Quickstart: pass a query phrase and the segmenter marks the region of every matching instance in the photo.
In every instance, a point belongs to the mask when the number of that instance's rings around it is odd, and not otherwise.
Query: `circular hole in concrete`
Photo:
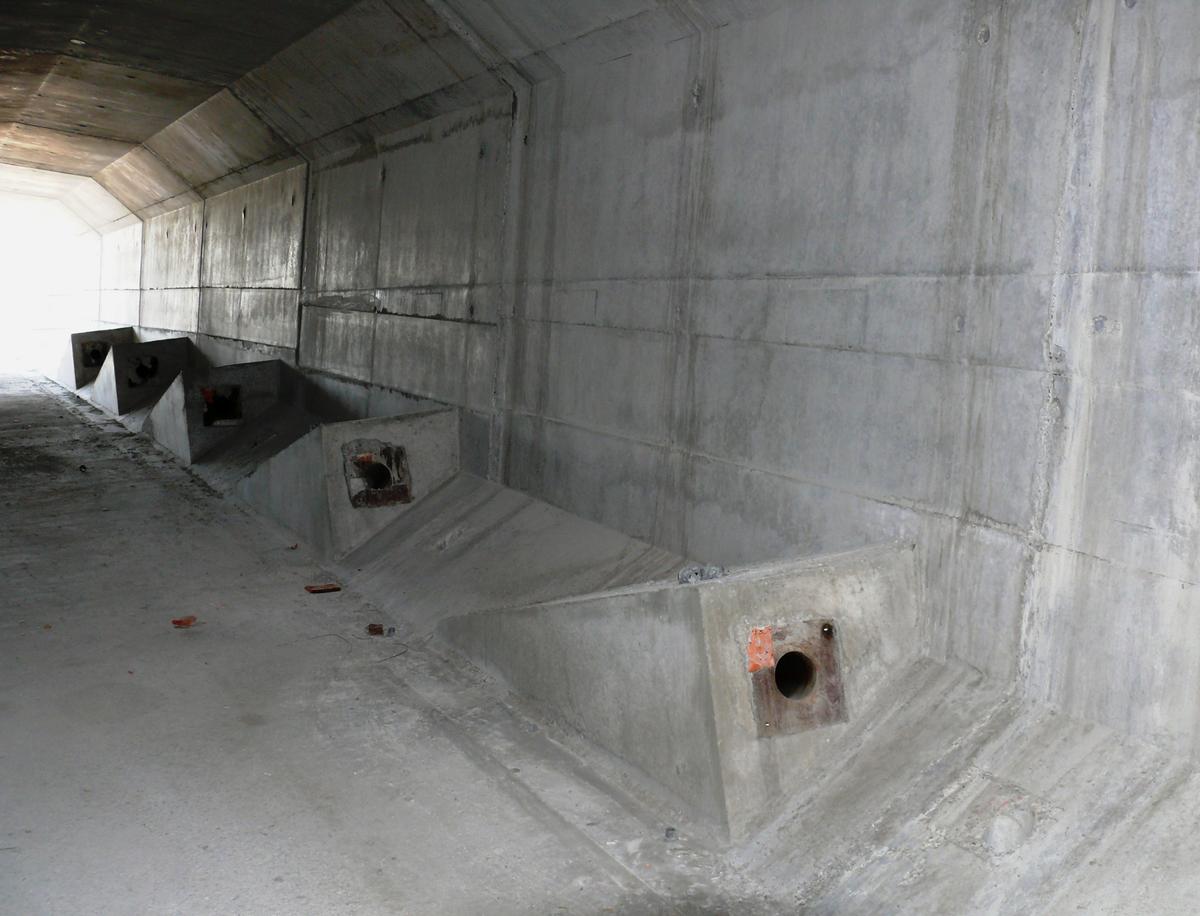
[[[389,469],[383,464],[377,462],[373,462],[362,467],[361,474],[369,489],[377,490],[385,489],[392,484],[392,475]]]
[[[781,656],[776,663],[774,674],[776,687],[788,699],[801,699],[809,693],[815,681],[815,665],[807,655],[798,651],[790,651]]]

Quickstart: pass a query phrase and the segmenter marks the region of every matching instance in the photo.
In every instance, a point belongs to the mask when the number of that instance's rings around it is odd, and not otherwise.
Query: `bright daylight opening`
[[[99,312],[99,293],[101,262],[101,238],[93,229],[56,199],[0,191],[0,372],[50,371],[58,364],[69,333],[95,326]]]

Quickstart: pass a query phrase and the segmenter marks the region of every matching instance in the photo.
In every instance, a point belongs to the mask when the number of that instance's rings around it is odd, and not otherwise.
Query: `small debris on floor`
[[[289,550],[297,550],[299,546],[299,543],[295,543],[286,548]]]
[[[82,473],[87,473],[88,469],[86,465],[84,464],[80,464],[79,467],[79,471]]]
[[[335,583],[326,583],[322,584],[305,585],[305,591],[312,594],[321,594],[337,592],[341,592],[341,586]]]
[[[371,636],[384,636],[384,628],[382,624],[368,624],[366,628],[367,633]]]
[[[193,615],[190,615],[179,618],[175,618],[171,620],[173,627],[181,629],[187,629],[192,627],[197,621],[197,617]]]
[[[675,827],[666,827],[664,834],[664,839],[668,841],[673,840],[677,838],[677,831]]]
[[[721,578],[725,575],[724,567],[716,565],[709,565],[691,564],[680,570],[678,574],[678,583],[683,584],[690,584],[702,581],[709,581]]]
[[[54,625],[50,624],[44,624],[43,626],[43,630],[47,630],[48,631],[52,629]]]

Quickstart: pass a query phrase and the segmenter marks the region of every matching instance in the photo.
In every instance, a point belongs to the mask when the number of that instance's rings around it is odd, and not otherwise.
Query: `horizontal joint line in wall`
[[[870,502],[920,514],[988,529],[1030,542],[1035,536],[1034,532],[975,513],[956,514],[900,497],[886,497],[853,491],[824,481],[801,477],[774,469],[749,464],[673,444],[653,442],[636,438],[613,431],[596,428],[545,415],[532,414],[522,410],[513,410],[514,415],[633,443],[655,450],[674,452],[691,458],[731,467],[837,493]]]
[[[703,339],[823,351],[919,361],[968,368],[1002,369],[1008,371],[1060,375],[1060,370],[1044,367],[1022,366],[995,362],[969,357],[950,358],[932,354],[907,353],[899,351],[873,350],[865,347],[770,340],[761,338],[742,338],[688,331],[678,331],[586,322],[576,322],[554,319],[525,317],[515,320],[521,323],[568,327],[579,327],[654,335],[667,337],[682,334],[693,339]]]
[[[298,359],[297,366],[308,374],[354,385],[359,387],[395,393],[414,400],[431,401],[464,410],[473,410],[468,406],[442,400],[436,397],[386,385],[375,382],[340,374],[334,371],[314,366]]]
[[[626,277],[595,277],[566,279],[551,277],[520,277],[515,281],[518,286],[552,288],[567,288],[579,285],[690,282],[770,281],[865,282],[885,280],[933,280],[1004,279],[1023,278],[1033,280],[1051,280],[1057,277],[1073,278],[1162,276],[1171,277],[1200,277],[1200,270],[1180,267],[1115,267],[1104,269],[1068,270],[1064,271],[980,270],[912,272],[825,273],[815,272],[758,272],[715,274],[662,274]]]

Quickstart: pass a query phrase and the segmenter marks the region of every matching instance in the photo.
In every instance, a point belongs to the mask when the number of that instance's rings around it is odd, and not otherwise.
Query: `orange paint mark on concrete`
[[[748,649],[748,671],[752,673],[765,668],[774,668],[775,660],[773,645],[773,631],[771,627],[757,627],[752,629],[749,640]]]

